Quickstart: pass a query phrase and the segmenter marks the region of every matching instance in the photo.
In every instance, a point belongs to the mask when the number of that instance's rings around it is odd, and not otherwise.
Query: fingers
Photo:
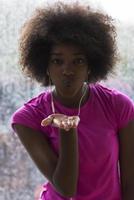
[[[62,121],[61,124],[61,128],[66,130],[66,131],[70,130],[71,126],[71,122],[68,117]]]
[[[59,128],[65,129],[67,131],[71,129],[72,128],[77,128],[77,127],[79,123],[80,119],[78,116],[68,117],[68,116],[62,120],[59,125]]]
[[[76,126],[77,127],[80,121],[80,120],[79,116],[75,116],[74,119],[74,126]]]
[[[78,125],[80,121],[80,120],[79,116],[73,116],[69,117],[69,119],[71,123],[71,127],[76,128]]]

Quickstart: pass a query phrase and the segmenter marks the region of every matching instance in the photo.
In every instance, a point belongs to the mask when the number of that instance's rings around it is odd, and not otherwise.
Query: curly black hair
[[[78,3],[74,3],[69,5],[59,2],[53,5],[43,8],[38,8],[30,19],[26,21],[24,25],[21,30],[20,41],[19,40],[20,61],[19,59],[23,71],[25,71],[27,75],[31,77],[46,87],[49,83],[49,79],[47,73],[48,64],[52,47],[56,44],[61,43],[69,43],[77,45],[83,48],[84,53],[87,57],[90,70],[90,75],[88,79],[89,82],[94,82],[106,79],[109,73],[113,73],[115,64],[117,60],[116,35],[116,30],[114,24],[114,20],[109,16],[101,11],[96,11],[92,9],[88,6],[83,6]]]

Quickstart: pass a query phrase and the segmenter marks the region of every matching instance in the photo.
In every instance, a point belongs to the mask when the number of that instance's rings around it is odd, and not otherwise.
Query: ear
[[[91,72],[89,71],[91,70],[88,70],[87,75],[87,77],[85,81],[88,83],[90,81],[88,80]]]
[[[90,70],[88,70],[88,76],[90,74]]]
[[[49,77],[50,75],[50,74],[48,70],[48,68],[46,72]]]

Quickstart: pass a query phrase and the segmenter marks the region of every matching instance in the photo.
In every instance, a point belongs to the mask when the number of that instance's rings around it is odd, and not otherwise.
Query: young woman
[[[30,76],[45,86],[49,86],[53,89],[44,92],[27,102],[12,115],[12,126],[29,154],[39,169],[48,181],[44,186],[44,190],[40,198],[43,200],[60,200],[64,199],[83,200],[134,200],[134,159],[133,155],[134,151],[134,106],[132,102],[128,97],[116,90],[109,89],[101,85],[98,81],[106,79],[113,70],[117,57],[115,37],[116,33],[112,18],[105,14],[77,4],[67,5],[62,3],[58,3],[53,6],[37,10],[33,16],[27,21],[22,29],[20,40],[20,62],[24,71]]]

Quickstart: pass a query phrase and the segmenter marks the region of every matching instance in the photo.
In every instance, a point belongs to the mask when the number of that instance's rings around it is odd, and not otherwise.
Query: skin
[[[30,128],[23,126],[19,124],[15,124],[16,131],[21,141],[25,147],[31,157],[39,169],[42,173],[51,183],[59,193],[65,197],[72,197],[76,194],[77,190],[77,186],[79,170],[78,165],[79,161],[78,148],[77,127],[79,123],[75,115],[74,118],[58,113],[59,114],[53,114],[47,118],[42,121],[42,126],[48,125],[55,126],[59,128],[59,137],[60,141],[59,148],[59,156],[56,155],[51,148],[47,139],[43,134]],[[51,54],[49,63],[48,72],[52,82],[55,86],[55,90],[53,92],[53,97],[59,101],[64,105],[71,108],[73,107],[78,108],[79,102],[85,88],[84,82],[86,81],[88,72],[90,73],[88,67],[86,58],[81,49],[73,45],[60,44],[53,47]],[[123,200],[134,200],[134,132],[134,123],[133,121],[127,125],[127,126],[120,130],[119,135],[120,162],[121,176],[121,184],[122,190]],[[82,101],[83,105],[87,100],[90,95],[87,91]]]
[[[70,117],[65,115],[59,114],[55,114],[46,119],[42,120],[42,125],[46,125],[50,124],[59,128],[59,156],[56,155],[51,148],[48,141],[43,134],[28,127],[18,124],[14,125],[17,133],[22,143],[37,166],[42,173],[62,196],[69,198],[75,196],[77,190],[77,186],[79,170],[78,139],[77,126],[79,121],[77,116]],[[75,46],[62,44],[53,47],[50,58],[49,67],[49,71],[50,77],[52,81],[55,86],[55,90],[53,92],[53,97],[58,100],[64,105],[71,108],[72,107],[78,108],[79,102],[87,86],[83,83],[86,81],[88,72],[88,67],[86,58],[81,49]],[[82,100],[81,105],[83,105],[88,99],[89,95],[89,90],[87,90]]]
[[[62,104],[68,107],[78,107],[79,105],[80,100],[86,88],[84,84],[87,78],[87,74],[89,73],[86,56],[84,54],[81,48],[78,47],[71,44],[64,44],[60,43],[62,44],[55,45],[52,49],[50,56],[50,59],[48,69],[49,79],[50,77],[51,81],[55,86],[53,93],[54,98],[61,102],[61,104]],[[68,131],[71,128],[77,128],[79,121],[78,116],[70,117],[60,114],[52,114],[47,118],[42,121],[42,126],[51,125],[64,129]],[[89,95],[89,91],[87,91],[83,98],[81,105],[87,101]],[[61,77],[60,79],[58,78]]]
[[[120,151],[119,155],[120,159],[119,158],[120,167],[121,181],[122,195],[122,199],[125,200],[133,200],[134,198],[134,121],[130,121],[127,126],[120,130],[119,135],[119,147]]]
[[[68,107],[78,107],[79,102],[81,97],[82,97],[84,87],[83,86],[84,81],[86,81],[89,71],[86,57],[81,49],[73,45],[61,44],[57,45],[55,45],[52,50],[51,53],[49,64],[49,69],[48,67],[50,77],[52,82],[55,86],[55,89],[53,93],[54,98],[58,99],[62,104]],[[82,103],[83,103],[87,100],[89,93],[88,95],[88,91],[84,98]]]

